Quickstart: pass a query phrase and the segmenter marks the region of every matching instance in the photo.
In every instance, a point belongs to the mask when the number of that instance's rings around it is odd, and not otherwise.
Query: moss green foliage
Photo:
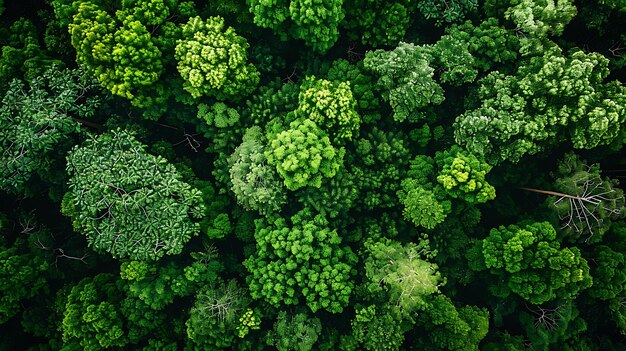
[[[577,51],[565,56],[557,48],[546,51],[543,55],[535,57],[519,67],[516,75],[509,76],[494,72],[481,80],[478,95],[481,100],[481,106],[458,117],[455,124],[455,137],[458,143],[477,155],[483,156],[491,164],[497,164],[505,160],[517,162],[526,154],[535,154],[549,149],[559,142],[569,141],[574,148],[587,149],[611,143],[620,136],[624,115],[625,88],[616,82],[603,83],[608,74],[608,60],[599,54]]]
[[[0,350],[287,351],[479,351],[626,350],[626,202],[624,194],[626,126],[626,0],[61,0],[0,2],[0,330]]]
[[[166,254],[176,254],[181,252],[185,243],[199,232],[199,224],[193,221],[202,217],[203,206],[199,191],[182,181],[180,176],[172,165],[162,158],[153,156],[145,152],[145,147],[127,132],[115,131],[86,141],[82,146],[74,148],[68,157],[67,170],[70,176],[69,185],[70,189],[64,198],[64,214],[71,217],[75,230],[86,235],[89,245],[96,250],[110,253],[113,257],[120,258],[128,257],[135,260],[155,260]]]
[[[41,290],[46,288],[47,282],[43,275],[49,267],[49,264],[45,258],[31,253],[28,249],[28,243],[25,237],[20,237],[11,246],[3,242],[0,246],[0,289],[0,323],[4,323],[17,314],[21,309],[21,305],[22,301],[36,296]]]
[[[444,295],[433,295],[430,301],[429,308],[422,315],[418,317],[418,326],[422,328],[425,332],[425,336],[418,339],[416,344],[423,350],[469,350],[478,351],[480,341],[484,338],[488,331],[489,327],[489,314],[486,309],[473,306],[468,306],[456,307],[449,298]]]
[[[354,318],[351,323],[352,327],[352,336],[358,345],[364,349],[372,351],[377,350],[383,350],[388,351],[399,350],[404,340],[404,331],[400,321],[396,315],[373,305],[358,309]]]
[[[338,25],[344,17],[344,12],[342,8],[343,0],[323,0],[319,1],[307,0],[281,0],[275,1],[249,0],[250,11],[254,16],[254,23],[258,26],[271,29],[284,40],[288,39],[285,33],[290,33],[294,38],[304,40],[306,44],[318,52],[323,53],[330,49],[339,37]]]
[[[475,12],[478,6],[478,1],[474,0],[456,0],[446,1],[427,0],[423,1],[419,1],[417,6],[423,16],[434,21],[439,24],[446,22],[450,23],[462,21],[469,13]]]
[[[580,291],[590,287],[592,283],[592,279],[589,273],[589,266],[578,248],[561,247],[556,237],[556,230],[548,222],[539,222],[523,225],[511,225],[507,227],[502,226],[491,230],[488,237],[481,241],[479,245],[482,255],[483,262],[479,263],[491,272],[502,278],[508,287],[509,291],[517,294],[532,304],[541,304],[556,299],[566,299],[576,295]],[[503,294],[508,295],[508,291],[504,290]]]
[[[248,281],[251,296],[257,299],[263,299],[274,306],[293,305],[303,302],[314,312],[323,309],[333,313],[340,313],[348,303],[353,286],[352,277],[355,273],[353,266],[357,258],[348,246],[341,246],[341,240],[336,231],[328,228],[328,222],[322,215],[312,216],[311,211],[305,210],[293,216],[289,223],[283,218],[273,217],[268,220],[261,219],[256,221],[255,237],[257,246],[255,254],[246,260],[244,264],[250,273]]]
[[[573,19],[577,12],[577,10],[572,1],[530,0],[523,0],[521,1],[504,1],[510,6],[505,13],[505,18],[510,20],[517,25],[519,29],[531,35],[539,36],[554,35],[560,35],[563,31],[566,25]]]
[[[303,312],[292,315],[288,315],[285,311],[281,311],[278,316],[271,331],[267,335],[266,341],[268,345],[275,346],[277,350],[282,351],[292,350],[299,351],[308,351],[312,349],[317,341],[322,328],[321,321],[317,318],[311,318],[308,314]]]
[[[415,2],[411,0],[388,2],[390,1],[372,0],[346,0],[343,7],[347,9],[345,21],[341,24],[348,29],[348,36],[354,40],[360,39],[363,44],[375,46],[386,45],[392,46],[397,44],[404,36],[408,28],[411,21],[411,16],[415,10]]]
[[[69,27],[72,40],[72,44],[77,51],[77,61],[89,68],[102,85],[112,93],[132,100],[141,101],[142,89],[147,89],[157,82],[164,69],[161,59],[162,54],[158,48],[153,42],[150,33],[145,26],[131,14],[124,12],[118,12],[119,16],[113,17],[98,5],[83,1],[79,6],[78,11]],[[140,102],[136,103],[141,106]]]
[[[467,204],[483,203],[495,199],[495,188],[485,181],[485,175],[491,170],[491,166],[454,144],[450,149],[439,152],[433,158],[423,155],[419,155],[412,161],[406,178],[402,180],[401,187],[397,192],[398,199],[404,207],[403,214],[406,219],[411,221],[417,226],[432,229],[445,220],[455,206],[464,206],[451,201],[456,198]]]
[[[231,99],[238,100],[252,91],[258,83],[258,73],[253,65],[248,63],[246,50],[249,46],[244,38],[236,34],[232,27],[226,27],[221,17],[211,17],[205,21],[198,17],[192,17],[182,28],[182,39],[178,39],[175,51],[175,57],[178,63],[177,68],[185,82],[183,88],[196,98],[203,96],[213,96],[221,100]]]
[[[265,147],[261,141],[262,135],[259,127],[253,127],[246,132],[241,145],[237,147],[229,159],[230,169],[230,177],[232,184],[232,190],[236,197],[239,204],[247,209],[259,211],[262,214],[267,214],[279,210],[286,201],[286,192],[278,175],[275,168],[267,164],[267,158],[264,153]]]
[[[37,188],[29,185],[29,181],[38,178],[43,181],[58,182],[59,176],[54,167],[71,147],[73,142],[73,137],[81,132],[79,123],[71,118],[88,118],[94,115],[99,100],[94,96],[81,100],[82,96],[93,88],[93,84],[82,70],[62,70],[55,67],[34,78],[28,85],[16,80],[11,83],[3,97],[0,109],[0,129],[3,136],[0,140],[0,162],[3,166],[0,170],[0,189],[7,192],[27,195]],[[60,181],[65,181],[61,175]]]
[[[436,162],[439,166],[439,170],[437,180],[443,187],[445,192],[453,198],[460,198],[469,203],[483,203],[495,198],[495,191],[494,187],[487,183],[484,176],[493,168],[486,163],[481,161],[473,155],[455,145],[450,149],[442,152],[438,152],[435,158]]]
[[[306,79],[302,84],[300,90],[298,108],[295,112],[298,117],[310,119],[327,132],[332,143],[336,145],[341,145],[347,140],[355,138],[358,134],[360,122],[360,117],[356,111],[356,102],[353,97],[349,83],[343,82],[336,84],[327,80],[318,80],[313,76]]]
[[[505,64],[516,59],[519,55],[520,41],[513,30],[507,29],[499,25],[498,19],[494,18],[489,18],[479,23],[476,27],[469,21],[457,26],[450,27],[447,31],[449,35],[468,44],[468,48],[475,61],[475,65],[486,71],[495,66]]]
[[[430,105],[437,105],[442,103],[444,99],[443,90],[439,84],[433,79],[435,69],[430,66],[430,56],[425,48],[402,42],[392,51],[379,50],[367,53],[364,62],[365,68],[375,73],[378,77],[377,84],[384,89],[383,98],[388,101],[394,112],[393,119],[400,122],[408,118],[417,119],[422,115],[420,110]]]
[[[423,242],[418,245],[410,243],[403,247],[400,243],[389,240],[385,240],[380,242],[366,243],[366,248],[368,252],[368,257],[364,262],[369,291],[374,294],[384,291],[389,294],[390,304],[396,307],[401,311],[408,314],[420,309],[424,309],[427,305],[425,298],[430,295],[439,292],[438,288],[442,279],[435,264],[429,262],[423,259],[430,255],[428,245]]]
[[[108,274],[100,274],[92,278],[85,278],[72,288],[65,302],[65,311],[63,315],[62,330],[64,343],[77,346],[85,350],[97,350],[114,347],[122,347],[128,344],[128,331],[119,304],[122,296],[120,287],[112,275]]]
[[[354,175],[356,184],[361,196],[357,197],[357,204],[365,209],[369,209],[395,207],[398,203],[396,192],[400,186],[399,182],[403,179],[409,159],[408,140],[403,134],[383,131],[374,127],[370,132],[366,133],[355,142],[355,152],[348,154],[345,164],[349,172]]]
[[[330,142],[328,135],[313,121],[309,119],[298,119],[290,124],[290,128],[276,135],[274,139],[269,140],[269,144],[265,154],[268,164],[275,166],[278,173],[283,179],[286,187],[290,190],[296,190],[305,186],[320,187],[323,178],[332,178],[342,164],[345,148],[335,148]]]
[[[10,28],[4,28],[0,27],[0,34],[3,38],[3,44],[1,49],[0,66],[0,82],[4,85],[9,85],[10,81],[16,78],[29,81],[49,70],[53,66],[63,66],[62,62],[51,57],[47,51],[41,44],[36,26],[31,20],[20,18],[11,24]],[[2,87],[2,92],[6,89]]]

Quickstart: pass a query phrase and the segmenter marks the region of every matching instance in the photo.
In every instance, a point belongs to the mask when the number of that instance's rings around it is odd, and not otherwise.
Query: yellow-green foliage
[[[178,40],[175,50],[175,57],[178,63],[177,69],[185,81],[184,89],[196,98],[203,96],[213,96],[221,100],[231,99],[238,100],[253,91],[259,81],[259,75],[255,67],[247,62],[247,50],[249,46],[246,39],[236,34],[232,27],[227,27],[222,17],[210,17],[206,21],[198,17],[192,17],[182,28],[182,39]]]

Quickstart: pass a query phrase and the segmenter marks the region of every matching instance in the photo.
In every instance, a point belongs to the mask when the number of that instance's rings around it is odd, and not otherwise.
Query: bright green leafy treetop
[[[490,171],[492,167],[486,163],[480,161],[477,157],[454,144],[451,149],[436,153],[435,160],[440,167],[437,176],[437,180],[443,187],[446,193],[454,198],[460,198],[469,203],[483,203],[495,199],[495,191],[494,187],[487,183],[484,176]]]
[[[179,254],[188,240],[199,233],[199,224],[194,222],[203,215],[203,206],[200,192],[181,180],[175,168],[162,157],[156,157],[145,152],[145,147],[128,132],[117,130],[88,140],[81,146],[76,146],[68,156],[67,170],[70,176],[69,189],[63,200],[63,213],[72,218],[75,230],[86,235],[89,245],[98,251],[110,253],[115,258],[129,258],[135,260],[157,260],[165,254]]]
[[[112,93],[134,101],[137,106],[143,106],[142,97],[144,90],[149,90],[152,85],[157,82],[164,69],[161,52],[152,40],[151,34],[145,26],[131,14],[125,11],[118,11],[115,18],[96,4],[88,2],[81,2],[78,11],[69,27],[73,45],[77,52],[77,62],[86,66],[104,87]]]
[[[578,248],[563,248],[557,239],[555,229],[547,222],[539,222],[529,224],[502,226],[496,229],[492,229],[488,237],[478,243],[479,252],[477,265],[484,267],[504,281],[510,290],[532,304],[541,304],[556,299],[566,299],[577,295],[579,291],[589,288],[592,284],[592,279],[589,273],[589,267]],[[499,289],[497,293],[505,297],[509,294],[508,290]]]
[[[418,316],[418,326],[424,330],[425,337],[419,337],[416,341],[416,347],[421,350],[431,351],[442,350],[467,351],[478,351],[480,343],[487,334],[489,330],[489,313],[486,309],[473,306],[468,306],[456,307],[448,296],[436,294],[429,297],[428,302],[429,307],[425,312]]]
[[[355,272],[353,266],[356,261],[356,256],[349,247],[341,246],[341,240],[336,231],[329,228],[327,219],[320,215],[314,216],[306,209],[291,217],[291,226],[285,219],[274,216],[267,220],[261,219],[255,221],[256,227],[255,236],[257,248],[255,254],[244,261],[244,266],[249,270],[248,282],[251,296],[257,299],[263,299],[272,305],[278,307],[282,305],[296,305],[303,299],[313,312],[323,309],[333,313],[340,313],[348,303],[354,285],[351,280]]]
[[[332,178],[342,164],[345,148],[338,149],[332,146],[326,133],[319,128],[316,123],[309,119],[298,119],[290,124],[290,128],[277,134],[274,139],[270,140],[265,155],[269,164],[275,166],[277,171],[284,180],[285,185],[290,191],[306,186],[320,187],[323,178]]]
[[[459,199],[471,205],[486,202],[495,198],[495,188],[485,181],[485,175],[491,170],[491,166],[477,158],[474,154],[467,152],[454,144],[450,149],[436,153],[435,159],[424,155],[418,155],[410,164],[410,168],[397,193],[399,200],[404,206],[403,214],[405,218],[411,221],[417,226],[431,229],[441,223],[452,210],[452,204],[451,199]]]
[[[316,79],[313,75],[304,80],[300,89],[298,108],[295,112],[297,117],[307,118],[313,121],[329,135],[331,142],[335,145],[342,145],[346,141],[355,138],[358,134],[360,123],[360,117],[356,111],[356,102],[352,94],[350,87],[350,83],[342,82],[334,83],[330,81],[322,79]]]
[[[226,27],[222,17],[213,17],[203,20],[199,17],[194,17],[182,26],[182,39],[178,39],[175,51],[175,57],[178,63],[177,69],[185,81],[183,88],[196,98],[203,96],[213,96],[220,100],[239,100],[254,90],[259,81],[259,74],[254,66],[248,63],[246,50],[249,46],[246,39],[236,34],[232,27]]]
[[[505,1],[504,3],[510,6],[505,13],[505,18],[510,20],[516,24],[518,29],[528,34],[540,37],[550,35],[561,35],[565,27],[577,14],[577,10],[572,0],[515,0],[513,1]]]

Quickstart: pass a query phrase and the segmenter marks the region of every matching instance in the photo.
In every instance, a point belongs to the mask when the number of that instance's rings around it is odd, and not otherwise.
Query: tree
[[[469,13],[475,12],[478,6],[478,1],[474,0],[455,0],[445,1],[428,0],[424,1],[418,1],[417,6],[424,17],[428,19],[434,19],[437,24],[440,25],[444,22],[450,23],[462,21]]]
[[[417,317],[417,325],[425,331],[424,335],[419,337],[416,341],[416,346],[422,350],[465,350],[479,351],[478,346],[482,339],[486,336],[489,329],[489,314],[487,310],[472,306],[465,306],[457,308],[450,299],[444,295],[436,294],[429,297],[428,308],[422,314]]]
[[[194,17],[182,26],[182,39],[178,39],[175,51],[175,57],[178,63],[177,69],[185,81],[184,88],[195,98],[203,96],[213,96],[220,100],[239,100],[253,91],[259,81],[259,74],[254,66],[248,63],[246,50],[250,47],[243,37],[237,35],[232,27],[226,27],[222,17],[210,17],[205,21],[198,17]]]
[[[592,283],[592,279],[589,273],[589,267],[578,248],[562,248],[556,237],[556,230],[547,222],[539,222],[526,224],[503,226],[491,230],[488,237],[478,242],[476,249],[480,251],[478,264],[482,265],[493,274],[504,280],[509,290],[499,290],[503,299],[511,292],[515,293],[530,303],[538,305],[556,299],[566,299],[577,295],[580,291],[590,287]]]
[[[596,243],[601,241],[604,234],[611,226],[612,221],[620,219],[624,216],[625,205],[624,194],[622,190],[616,187],[618,183],[616,180],[601,177],[601,171],[598,164],[588,166],[586,162],[573,153],[569,153],[559,162],[558,169],[555,173],[554,191],[524,188],[526,190],[550,195],[548,202],[558,215],[562,224],[561,231],[568,240],[575,241],[582,239],[587,243]]]
[[[70,176],[69,189],[63,200],[63,213],[72,218],[75,230],[86,235],[89,245],[97,251],[110,253],[115,258],[129,258],[135,260],[156,260],[167,254],[176,254],[181,252],[185,243],[199,232],[199,224],[194,221],[200,219],[203,213],[203,206],[200,192],[181,180],[175,168],[160,156],[156,157],[145,152],[145,147],[128,132],[117,130],[88,140],[81,146],[75,147],[68,156],[67,172]]]
[[[269,165],[275,166],[278,173],[284,180],[285,186],[290,190],[296,190],[305,186],[320,187],[323,178],[330,178],[334,176],[342,163],[345,152],[344,148],[337,149],[331,145],[329,138],[326,133],[319,128],[315,122],[309,119],[298,119],[290,124],[290,128],[277,134],[274,139],[269,140],[269,145],[265,153]]]
[[[263,299],[272,306],[296,305],[303,299],[312,312],[324,309],[332,313],[340,313],[348,303],[354,285],[351,279],[355,273],[353,266],[357,258],[348,246],[341,246],[341,239],[335,230],[330,230],[328,221],[321,215],[314,216],[308,208],[292,216],[290,225],[285,219],[275,216],[255,221],[256,252],[243,262],[250,274],[247,279],[251,296],[256,299]]]
[[[404,340],[405,327],[397,314],[375,305],[371,305],[366,307],[357,308],[355,316],[351,323],[352,327],[352,336],[357,343],[361,345],[365,350],[376,351],[388,351],[399,350]]]
[[[348,29],[348,37],[353,40],[360,40],[363,44],[378,48],[382,45],[393,46],[397,45],[400,40],[402,40],[410,24],[415,7],[414,1],[408,0],[390,2],[379,0],[347,0],[343,2],[346,10],[346,19],[340,24]]]
[[[314,75],[305,79],[300,88],[298,107],[295,112],[297,117],[310,119],[323,129],[328,134],[331,141],[334,145],[341,145],[357,136],[359,131],[360,121],[360,117],[356,111],[356,104],[351,91],[349,82],[344,82],[334,83],[330,81],[322,79],[316,79]]]
[[[0,189],[6,192],[23,195],[30,195],[37,192],[36,188],[31,188],[32,180],[39,179],[45,182],[63,182],[63,176],[59,177],[54,167],[59,161],[59,156],[63,156],[71,147],[75,136],[81,134],[80,123],[76,121],[93,116],[100,100],[95,96],[90,96],[93,86],[88,76],[82,70],[64,70],[54,67],[43,74],[33,79],[28,86],[17,80],[12,82],[3,98],[0,108],[0,127],[3,136],[0,140],[0,163],[4,164],[0,169]]]
[[[378,76],[377,84],[384,89],[383,98],[389,102],[394,112],[393,120],[401,122],[407,119],[416,120],[422,117],[420,110],[428,106],[441,104],[444,99],[443,90],[433,78],[435,70],[430,65],[431,58],[426,49],[412,44],[402,42],[392,51],[379,50],[368,52],[364,60],[364,67]]]
[[[519,54],[520,48],[520,41],[513,31],[500,26],[497,18],[491,17],[481,22],[475,27],[469,20],[460,25],[450,27],[446,30],[448,34],[460,41],[467,43],[470,52],[474,59],[474,64],[483,71],[489,71],[492,67],[515,62]],[[504,73],[504,69],[508,67],[500,67],[499,70]]]
[[[52,58],[45,48],[40,44],[38,30],[32,20],[21,18],[14,22],[7,28],[0,28],[0,33],[4,39],[3,45],[1,50],[0,65],[0,82],[3,86],[0,91],[4,92],[6,87],[14,79],[23,79],[28,82],[35,78],[44,74],[55,66],[63,67],[63,62]],[[2,7],[0,3],[0,14]]]
[[[64,343],[69,345],[78,343],[83,350],[100,350],[104,348],[123,347],[129,343],[126,326],[120,308],[120,303],[122,299],[122,292],[113,275],[102,273],[92,278],[85,278],[72,288],[66,300],[61,328]]]
[[[482,203],[495,199],[495,191],[494,187],[487,183],[484,176],[493,168],[486,163],[480,161],[477,157],[472,154],[467,152],[456,145],[452,145],[451,149],[436,153],[435,160],[439,168],[437,180],[443,187],[445,192],[450,196],[454,198],[460,198],[471,204]]]
[[[143,24],[125,11],[118,11],[116,19],[96,4],[88,2],[80,2],[78,11],[69,27],[73,45],[77,52],[77,62],[88,67],[101,84],[112,93],[126,98],[133,101],[139,106],[143,106],[141,99],[143,94],[142,90],[147,90],[158,81],[164,70],[161,52],[152,40],[151,34]]]
[[[186,267],[171,261],[163,265],[139,261],[129,261],[122,263],[120,270],[120,276],[128,285],[128,295],[141,300],[146,306],[155,310],[162,310],[172,303],[176,297],[185,297],[193,294],[202,286],[214,283],[218,279],[218,274],[223,268],[221,263],[215,259],[216,253],[212,250],[205,253],[196,253],[192,254],[198,259]]]
[[[576,16],[577,12],[576,8],[571,0],[523,0],[506,2],[510,6],[505,13],[505,17],[511,20],[517,25],[516,29],[535,36],[540,36],[553,35],[557,36],[561,35],[566,25]]]
[[[398,197],[401,203],[404,207],[403,212],[404,217],[412,222],[417,226],[423,227],[427,229],[432,229],[440,223],[444,221],[447,215],[450,211],[450,201],[440,201],[432,190],[424,189],[419,182],[409,177],[401,182],[402,189],[398,191]]]
[[[438,293],[440,284],[443,280],[436,265],[425,260],[429,256],[433,256],[429,249],[427,241],[423,241],[418,244],[409,243],[404,246],[397,242],[388,239],[378,242],[365,243],[368,255],[364,263],[366,272],[367,284],[370,293],[375,294],[381,291],[385,291],[389,294],[390,304],[398,308],[400,312],[407,315],[427,307],[426,297],[431,294]]]
[[[457,118],[454,126],[456,141],[469,151],[484,158],[489,164],[496,165],[506,160],[516,163],[526,154],[531,155],[548,150],[562,142],[569,141],[575,149],[589,149],[619,141],[624,115],[623,110],[626,97],[626,89],[617,82],[603,83],[608,74],[608,60],[596,53],[573,52],[567,56],[561,54],[560,49],[554,47],[546,50],[543,54],[532,58],[519,67],[515,76],[507,76],[497,72],[493,72],[481,80],[478,94],[481,104],[479,108],[467,111]]]
[[[267,158],[265,155],[265,147],[261,141],[262,135],[259,127],[252,127],[246,133],[240,146],[237,147],[229,159],[230,171],[230,177],[232,184],[231,189],[237,198],[237,202],[245,208],[251,210],[255,210],[262,214],[267,214],[278,211],[286,201],[286,192],[278,175],[275,168],[267,164]]]
[[[235,280],[207,285],[199,291],[196,296],[194,304],[189,314],[189,318],[186,323],[186,332],[193,349],[203,349],[226,348],[231,346],[237,334],[237,329],[240,319],[246,312],[249,300],[243,289],[239,286]]]
[[[364,133],[355,143],[355,150],[347,155],[345,165],[349,173],[354,175],[355,183],[360,194],[355,200],[355,207],[370,210],[378,208],[391,208],[398,205],[396,193],[404,176],[410,158],[408,138],[404,134],[397,132],[388,132],[375,127],[370,131]]]
[[[280,311],[274,325],[273,329],[267,334],[266,341],[268,345],[275,346],[278,351],[285,351],[289,350],[300,351],[307,351],[311,350],[317,341],[322,328],[321,323],[319,319],[310,317],[306,312],[300,312],[289,316],[285,311]]]
[[[297,39],[301,39],[318,53],[324,53],[332,47],[339,37],[338,25],[345,16],[342,8],[343,0],[323,0],[319,1],[305,0],[282,0],[270,2],[259,0],[249,0],[250,11],[254,16],[254,23],[261,27],[272,29],[283,40],[287,40],[287,33]]]
[[[11,245],[7,245],[3,239],[0,248],[0,324],[4,324],[21,310],[23,300],[35,297],[40,292],[46,289],[48,282],[44,275],[49,267],[49,263],[43,257],[29,253],[27,239],[20,237]]]

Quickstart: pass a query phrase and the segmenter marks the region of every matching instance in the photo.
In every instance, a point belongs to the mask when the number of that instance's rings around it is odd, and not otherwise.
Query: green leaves
[[[308,46],[312,47],[316,52],[324,53],[333,46],[339,37],[338,24],[345,16],[342,8],[343,0],[322,0],[318,1],[308,0],[279,0],[275,1],[249,0],[250,11],[254,16],[254,23],[259,26],[272,29],[283,40],[287,39],[287,32],[295,38],[304,40]]]
[[[54,67],[42,75],[33,79],[28,87],[16,80],[10,84],[0,107],[0,129],[3,136],[0,140],[0,176],[0,189],[15,194],[27,195],[38,188],[32,186],[31,180],[36,177],[48,183],[63,182],[63,178],[58,176],[54,167],[56,163],[71,147],[74,135],[80,134],[80,124],[71,117],[91,117],[100,103],[98,98],[88,96],[84,101],[79,98],[94,88],[90,78],[82,70],[64,70]]]
[[[153,42],[152,37],[143,23],[137,20],[129,13],[119,10],[114,18],[96,4],[81,1],[78,11],[69,27],[72,40],[72,44],[77,51],[77,61],[87,66],[102,85],[112,93],[129,99],[139,106],[143,106],[142,102],[144,89],[150,89],[159,79],[164,70],[161,52]]]
[[[415,120],[420,118],[420,110],[430,105],[438,105],[444,101],[443,90],[433,79],[435,69],[430,66],[431,57],[426,49],[409,43],[400,43],[397,48],[392,51],[377,50],[366,54],[364,61],[365,68],[373,72],[379,77],[377,84],[386,90],[383,96],[390,104],[394,112],[394,120],[401,122],[408,118]]]
[[[564,57],[556,47],[548,50],[541,56],[534,57],[519,68],[516,76],[506,76],[495,71],[482,80],[477,96],[483,101],[478,109],[467,111],[456,119],[455,126],[455,138],[458,143],[477,155],[484,156],[487,162],[494,165],[506,160],[517,163],[524,154],[535,154],[549,149],[564,141],[570,141],[574,148],[587,149],[614,142],[622,132],[623,113],[626,90],[616,82],[602,83],[608,74],[608,61],[599,54],[576,51]]]
[[[276,135],[274,139],[270,140],[265,155],[269,164],[275,166],[278,173],[284,180],[285,186],[290,190],[296,190],[305,186],[320,187],[323,178],[330,178],[334,176],[342,163],[345,152],[343,148],[337,149],[332,146],[328,136],[311,119],[298,119],[290,124],[290,128]]]
[[[536,304],[541,304],[554,299],[567,299],[592,285],[592,280],[589,274],[589,267],[578,248],[562,248],[556,237],[556,230],[547,221],[522,225],[514,225],[492,229],[488,237],[482,241],[482,251],[485,267],[506,281],[509,289],[531,303]]]
[[[387,239],[379,242],[365,243],[368,254],[365,264],[366,275],[368,282],[368,288],[371,293],[375,294],[382,290],[388,292],[390,305],[396,307],[402,314],[409,315],[427,307],[426,296],[439,292],[439,285],[443,280],[438,271],[437,265],[424,260],[430,253],[427,246],[410,243],[403,246],[398,242]]]
[[[329,228],[327,220],[322,215],[313,216],[309,210],[303,210],[291,218],[291,226],[285,219],[274,216],[267,220],[255,220],[256,227],[255,236],[257,243],[256,253],[244,261],[244,265],[251,274],[248,278],[250,293],[254,299],[262,299],[274,306],[299,304],[302,298],[313,312],[324,309],[332,313],[340,313],[348,303],[353,287],[351,279],[355,272],[352,267],[357,258],[348,247],[340,246],[341,240],[336,231]]]
[[[237,35],[232,27],[226,27],[221,17],[210,17],[205,21],[198,17],[193,17],[182,28],[182,35],[184,39],[178,39],[175,51],[175,57],[178,63],[177,69],[185,81],[183,88],[195,98],[203,96],[213,96],[220,100],[238,100],[253,91],[259,81],[259,75],[255,67],[247,62],[247,55],[246,51],[249,46],[245,39]]]
[[[327,80],[318,80],[313,76],[307,78],[302,84],[299,99],[298,107],[295,112],[296,116],[302,118],[307,118],[313,121],[327,132],[333,145],[341,145],[347,141],[357,136],[359,130],[360,118],[356,111],[356,102],[353,97],[349,83],[343,82],[334,83]]]
[[[470,204],[481,203],[495,199],[495,189],[485,181],[485,175],[490,171],[492,167],[486,163],[481,161],[475,156],[454,145],[451,149],[441,152],[437,152],[435,159],[440,168],[437,178],[437,180],[443,187],[447,194],[455,198],[461,198]]]
[[[259,211],[262,214],[268,214],[279,210],[286,201],[286,194],[275,168],[266,163],[267,159],[264,152],[265,148],[261,141],[260,127],[253,127],[247,131],[242,143],[229,158],[230,172],[230,176],[232,184],[232,190],[236,197],[239,204],[247,209]]]
[[[182,181],[175,168],[164,159],[145,153],[143,145],[127,132],[118,130],[86,141],[81,147],[75,147],[68,157],[67,170],[70,176],[69,189],[64,198],[64,214],[71,217],[76,230],[86,235],[89,245],[98,251],[110,253],[113,257],[120,258],[128,257],[134,260],[156,260],[166,254],[176,254],[181,252],[185,243],[199,232],[199,225],[194,221],[202,218],[203,206],[200,192]]]
[[[268,345],[275,346],[280,351],[286,351],[290,350],[301,351],[307,351],[311,350],[317,341],[322,328],[321,321],[317,318],[310,317],[307,313],[300,313],[289,315],[284,311],[280,311],[272,329],[267,335],[266,341]]]

